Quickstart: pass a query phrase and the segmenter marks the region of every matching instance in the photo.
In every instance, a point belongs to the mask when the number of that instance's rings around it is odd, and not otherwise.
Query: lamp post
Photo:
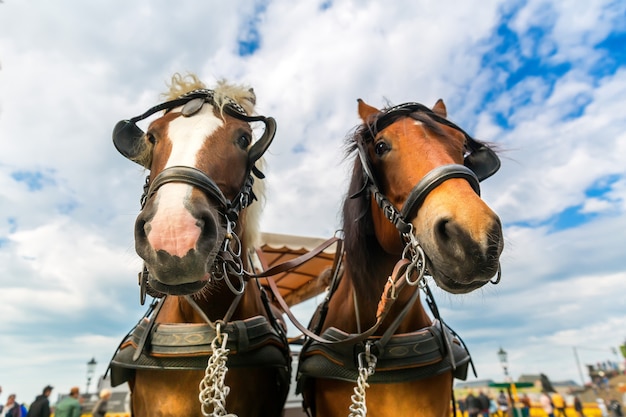
[[[505,380],[506,382],[510,382],[510,378],[508,372],[508,354],[501,346],[497,354],[500,362],[505,376]]]
[[[88,394],[91,381],[95,373],[95,370],[97,363],[93,356],[91,360],[87,362],[87,371],[86,376],[87,380],[86,387],[86,394]]]
[[[497,353],[501,365],[505,376],[505,381],[507,384],[507,392],[509,399],[510,405],[509,412],[507,412],[507,416],[512,416],[511,408],[515,407],[515,400],[514,402],[511,386],[513,383],[509,375],[508,370],[508,354],[501,346]],[[517,411],[516,415],[519,416],[519,411]]]

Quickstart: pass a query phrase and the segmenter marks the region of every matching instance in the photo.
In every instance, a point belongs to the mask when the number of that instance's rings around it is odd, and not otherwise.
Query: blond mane
[[[245,233],[241,236],[243,245],[248,249],[255,248],[260,244],[260,225],[261,215],[265,202],[266,187],[264,181],[256,178],[253,187],[253,191],[258,200],[252,204],[242,212],[241,223],[244,225]],[[245,85],[232,84],[223,79],[218,81],[216,85],[213,89],[215,93],[214,99],[220,111],[228,102],[228,98],[233,100],[242,107],[250,115],[254,114],[254,108],[256,101],[256,97],[253,89]],[[161,98],[167,101],[175,99],[186,93],[194,90],[207,88],[205,84],[193,73],[189,73],[183,76],[179,73],[175,73],[171,78],[171,82],[168,85],[169,90],[161,95]],[[256,162],[256,166],[263,171],[265,164],[263,157]]]

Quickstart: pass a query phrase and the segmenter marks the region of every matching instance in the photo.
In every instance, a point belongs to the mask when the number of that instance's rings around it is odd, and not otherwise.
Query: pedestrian
[[[602,417],[608,417],[608,410],[605,402],[603,398],[597,398],[596,401],[600,410],[601,414]]]
[[[551,398],[550,397],[548,393],[544,390],[541,394],[540,399],[540,403],[544,411],[547,415],[549,417],[554,417],[554,409]]]
[[[490,417],[500,417],[498,406],[494,398],[490,398],[490,405],[489,407]]]
[[[465,404],[468,414],[469,417],[477,417],[479,413],[480,409],[478,399],[474,396],[472,391],[470,390],[465,400]]]
[[[477,396],[480,412],[480,414],[484,417],[488,417],[490,416],[489,409],[490,402],[488,397],[483,391],[479,391],[479,393],[478,398]]]
[[[17,395],[11,394],[7,397],[7,401],[3,409],[4,417],[23,417],[22,414],[20,405],[15,401]]]
[[[523,394],[520,400],[521,405],[522,403],[522,407],[521,411],[522,417],[529,417],[530,415],[531,403],[530,398],[526,395],[528,394]]]
[[[501,389],[498,396],[497,401],[498,407],[500,412],[503,417],[507,415],[509,407],[508,399],[507,399],[503,389]]]
[[[577,417],[585,417],[584,413],[583,412],[583,406],[581,401],[579,397],[578,396],[574,396],[574,408],[577,414]]]
[[[47,385],[43,390],[41,395],[38,395],[35,400],[31,405],[28,412],[28,417],[50,417],[51,413],[49,402],[49,397],[54,387]]]
[[[70,391],[70,395],[62,399],[57,405],[55,411],[55,417],[81,417],[81,405],[79,399],[79,387],[72,387]]]
[[[554,409],[555,417],[568,417],[566,416],[565,407],[566,407],[564,399],[558,392],[554,392],[551,397],[552,402]]]
[[[97,401],[92,411],[92,417],[105,417],[108,407],[108,401],[112,394],[111,390],[104,389],[100,391],[98,403]]]
[[[611,412],[613,416],[614,417],[622,417],[624,416],[620,403],[614,398],[610,400],[608,408]]]

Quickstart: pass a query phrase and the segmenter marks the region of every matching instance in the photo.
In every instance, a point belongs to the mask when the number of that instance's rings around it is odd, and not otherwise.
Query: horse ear
[[[363,122],[367,123],[370,118],[375,114],[379,113],[381,111],[380,110],[374,107],[367,104],[361,99],[360,98],[356,101],[358,101],[358,112],[360,117],[363,121]]]
[[[446,118],[447,116],[447,110],[445,105],[442,99],[438,99],[432,109],[434,113],[441,117]]]

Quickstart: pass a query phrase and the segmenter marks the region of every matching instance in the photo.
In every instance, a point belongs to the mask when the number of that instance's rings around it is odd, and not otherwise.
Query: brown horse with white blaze
[[[251,269],[248,255],[257,245],[261,204],[252,202],[265,198],[261,157],[273,139],[275,127],[274,119],[254,115],[255,95],[251,88],[222,81],[211,91],[192,73],[185,77],[175,73],[165,101],[137,117],[118,123],[113,132],[114,145],[123,155],[150,170],[135,227],[136,251],[144,261],[145,268],[140,277],[142,292],[160,298],[123,342],[111,363],[113,384],[129,381],[132,415],[136,417],[225,415],[227,411],[240,416],[281,416],[289,385],[290,357],[283,326],[275,315],[257,283],[247,281],[244,271]],[[137,127],[136,122],[161,111],[161,115],[151,122],[145,132]],[[254,124],[264,125],[264,134],[255,141]]]
[[[488,283],[497,274],[500,278],[499,259],[503,246],[501,224],[498,217],[479,196],[479,181],[495,173],[500,165],[498,157],[486,144],[477,141],[447,119],[446,108],[440,99],[432,109],[416,103],[409,103],[381,110],[359,101],[358,111],[363,123],[348,140],[348,154],[356,154],[349,191],[343,207],[343,224],[345,251],[344,273],[334,290],[318,310],[311,327],[320,336],[308,341],[301,352],[299,377],[306,404],[315,416],[357,416],[449,417],[453,377],[465,378],[470,358],[461,341],[442,321],[425,279],[429,274],[440,288],[454,294],[468,293]],[[420,287],[424,290],[435,319],[430,317],[420,301]]]

